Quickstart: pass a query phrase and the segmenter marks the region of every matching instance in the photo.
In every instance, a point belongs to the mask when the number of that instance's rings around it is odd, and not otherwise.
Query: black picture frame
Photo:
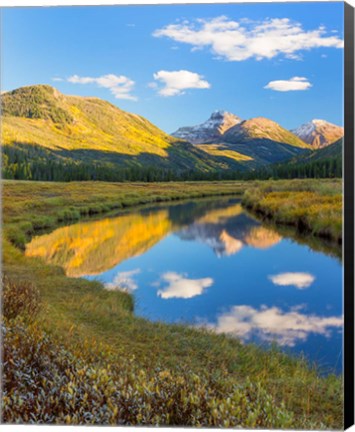
[[[354,9],[349,3],[344,3],[344,37],[345,41],[344,54],[344,130],[345,128],[343,153],[344,167],[344,241],[343,256],[344,268],[344,298],[343,296],[344,311],[344,424],[345,430],[354,424]]]

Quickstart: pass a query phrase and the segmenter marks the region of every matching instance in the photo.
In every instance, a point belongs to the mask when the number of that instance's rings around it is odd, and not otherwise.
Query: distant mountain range
[[[197,147],[212,155],[226,154],[239,160],[244,157],[243,162],[250,168],[256,168],[264,165],[285,162],[291,160],[301,160],[303,156],[313,153],[308,151],[327,147],[340,139],[344,133],[343,128],[322,120],[314,120],[291,131],[284,128],[277,123],[264,117],[260,117],[244,120],[234,114],[224,111],[215,111],[207,121],[199,125],[180,128],[171,135],[184,139],[192,143]]]
[[[206,122],[196,126],[182,127],[170,136],[144,118],[135,114],[128,113],[105,101],[92,97],[66,96],[49,85],[37,85],[22,88],[2,94],[1,100],[2,118],[2,143],[6,158],[12,166],[20,159],[28,163],[39,160],[43,161],[50,160],[65,164],[71,161],[75,163],[96,164],[115,169],[119,167],[138,169],[142,167],[154,167],[158,169],[186,172],[191,171],[205,173],[228,170],[239,171],[253,170],[270,164],[281,163],[308,156],[315,149],[326,147],[343,136],[343,129],[323,120],[315,120],[292,131],[287,130],[274,121],[261,117],[243,120],[236,115],[223,111],[215,111]]]
[[[199,125],[180,128],[172,134],[175,137],[180,138],[195,144],[202,144],[211,143],[218,144],[222,142],[226,143],[239,144],[243,142],[249,142],[256,139],[265,139],[302,148],[320,148],[332,144],[344,135],[344,131],[342,127],[335,125],[324,120],[315,119],[291,131],[285,129],[277,123],[269,119],[262,117],[253,118],[248,120],[243,120],[234,114],[224,111],[215,111],[207,121]]]

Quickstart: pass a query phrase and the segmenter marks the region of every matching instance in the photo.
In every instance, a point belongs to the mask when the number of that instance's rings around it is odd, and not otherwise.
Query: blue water
[[[252,341],[265,346],[275,341],[284,351],[298,354],[302,352],[312,362],[317,362],[323,372],[342,372],[342,262],[336,256],[317,251],[290,238],[284,237],[260,223],[241,209],[235,199],[218,200],[181,204],[167,207],[174,226],[160,241],[140,255],[125,260],[98,275],[85,277],[102,281],[108,289],[123,289],[132,293],[135,300],[135,313],[151,320],[173,323],[182,322],[197,326],[203,326],[238,337],[246,342]],[[145,215],[149,215],[165,207],[140,210]]]

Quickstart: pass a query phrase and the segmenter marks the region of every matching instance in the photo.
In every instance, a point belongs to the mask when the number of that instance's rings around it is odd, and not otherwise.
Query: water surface
[[[246,342],[252,341],[265,345],[276,342],[286,351],[294,353],[303,352],[310,361],[316,361],[325,372],[341,372],[342,332],[342,263],[336,256],[312,249],[309,245],[282,236],[269,226],[265,226],[244,211],[236,198],[200,200],[137,210],[114,217],[80,223],[58,229],[50,234],[35,237],[27,247],[26,255],[43,257],[46,261],[62,266],[69,276],[101,280],[109,290],[122,289],[133,293],[135,300],[135,313],[154,321],[181,322],[209,328],[236,336]]]

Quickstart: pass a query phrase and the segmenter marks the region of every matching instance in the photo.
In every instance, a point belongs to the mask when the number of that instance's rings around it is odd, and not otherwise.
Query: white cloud
[[[159,94],[166,97],[179,95],[184,94],[184,90],[189,89],[207,89],[211,87],[209,83],[205,80],[204,80],[202,76],[197,73],[185,70],[173,71],[168,71],[162,70],[157,72],[153,75],[155,80],[159,81],[164,84],[164,87],[159,90]]]
[[[276,91],[282,92],[295,91],[301,91],[308,90],[313,85],[304,77],[294,77],[288,80],[277,80],[269,82],[264,88],[266,89],[270,89]]]
[[[205,289],[211,286],[214,282],[212,278],[190,279],[185,275],[173,272],[168,272],[162,275],[161,280],[163,283],[167,283],[167,286],[163,289],[158,290],[158,296],[164,299],[179,298],[188,299],[202,294]]]
[[[138,99],[130,93],[134,88],[135,82],[127,77],[122,75],[118,76],[113,74],[108,74],[98,77],[83,77],[76,75],[74,75],[68,78],[67,81],[76,84],[95,84],[101,87],[109,89],[112,94],[118,99],[123,99],[136,101]]]
[[[315,276],[309,273],[294,272],[294,273],[291,272],[287,273],[282,273],[275,275],[269,276],[269,278],[275,285],[282,286],[294,286],[299,289],[304,289],[310,287],[315,280]]]
[[[252,58],[259,60],[266,58],[270,59],[280,55],[292,59],[299,58],[299,52],[321,47],[330,48],[343,48],[343,41],[336,33],[328,34],[325,28],[321,26],[313,30],[305,30],[300,23],[292,21],[287,18],[275,18],[257,22],[243,19],[236,21],[231,20],[225,16],[221,16],[211,19],[199,19],[194,22],[185,20],[176,24],[170,24],[153,32],[154,37],[167,37],[175,41],[191,45],[193,50],[207,48],[219,57],[231,61],[241,61]]]
[[[53,76],[52,81],[59,82],[65,81],[61,78],[59,77],[54,77]]]
[[[151,82],[147,84],[148,89],[149,88],[156,89],[158,86],[159,85],[155,82]]]
[[[219,333],[228,333],[247,341],[254,335],[262,340],[270,342],[276,340],[280,345],[293,346],[299,341],[305,341],[310,334],[316,334],[328,337],[331,335],[331,328],[342,328],[343,324],[343,318],[334,316],[327,317],[323,317],[315,315],[307,315],[301,312],[299,307],[293,308],[289,312],[285,312],[276,307],[269,307],[263,306],[259,309],[254,308],[246,305],[235,306],[229,311],[219,316],[216,324],[209,326],[215,329]]]
[[[104,287],[108,290],[112,290],[114,291],[118,290],[127,292],[131,292],[137,289],[139,287],[138,286],[133,277],[134,276],[140,273],[140,269],[135,269],[130,271],[117,273],[113,281],[114,282],[106,283]]]

